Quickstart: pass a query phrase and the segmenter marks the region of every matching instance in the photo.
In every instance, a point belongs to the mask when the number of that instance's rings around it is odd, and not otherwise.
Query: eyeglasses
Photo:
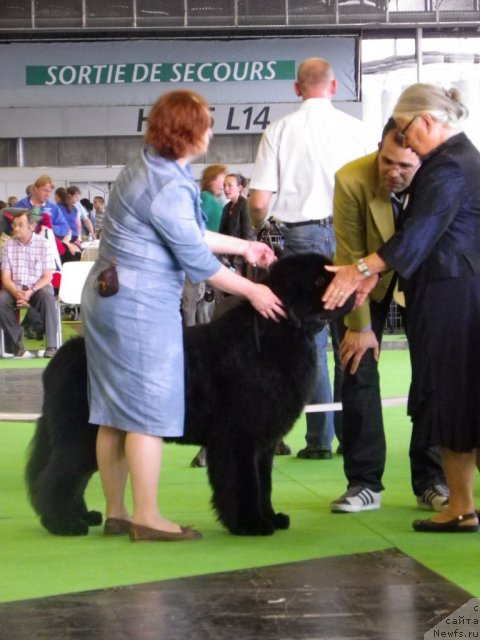
[[[398,131],[397,136],[398,140],[403,144],[405,142],[406,138],[407,132],[409,128],[417,117],[419,116],[417,115],[410,120],[404,128]]]

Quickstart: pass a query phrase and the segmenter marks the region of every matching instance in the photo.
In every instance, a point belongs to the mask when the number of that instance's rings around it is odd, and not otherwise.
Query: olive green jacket
[[[377,158],[379,153],[375,152],[344,165],[336,174],[334,194],[334,226],[336,242],[335,264],[351,264],[375,251],[387,241],[395,232],[394,219],[390,196],[386,188],[381,184],[378,173]],[[360,331],[367,328],[371,322],[369,304],[367,300],[363,305],[345,317],[345,324],[349,329]],[[370,300],[379,301],[384,298],[393,276],[393,270],[384,273],[370,295]]]

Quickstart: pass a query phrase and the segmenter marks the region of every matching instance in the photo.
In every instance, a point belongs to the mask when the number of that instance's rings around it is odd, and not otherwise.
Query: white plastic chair
[[[57,342],[58,348],[63,342],[61,315],[62,306],[80,306],[82,291],[87,277],[94,263],[93,261],[76,261],[63,264],[60,284],[57,301],[58,321],[58,329]]]
[[[6,352],[5,347],[5,337],[4,330],[0,328],[0,358],[13,358],[13,353]]]

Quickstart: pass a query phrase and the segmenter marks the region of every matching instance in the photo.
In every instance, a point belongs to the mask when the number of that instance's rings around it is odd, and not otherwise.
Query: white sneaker
[[[417,496],[417,504],[419,508],[440,512],[449,504],[449,488],[444,484],[438,483],[440,484],[435,484],[425,490],[421,496]]]
[[[14,355],[14,358],[17,359],[23,359],[34,358],[34,354],[27,350],[26,350],[20,355]]]
[[[372,491],[371,489],[358,486],[349,488],[340,498],[330,503],[331,512],[358,512],[379,509],[381,505],[381,493]]]

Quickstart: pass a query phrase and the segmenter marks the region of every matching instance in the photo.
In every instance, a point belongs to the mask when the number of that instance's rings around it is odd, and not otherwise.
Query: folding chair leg
[[[3,329],[0,329],[0,358],[11,358],[13,357],[13,353],[7,353],[5,347],[5,334]]]
[[[61,308],[61,304],[57,299],[56,303],[57,309],[57,348],[58,348],[63,344],[62,325]]]

